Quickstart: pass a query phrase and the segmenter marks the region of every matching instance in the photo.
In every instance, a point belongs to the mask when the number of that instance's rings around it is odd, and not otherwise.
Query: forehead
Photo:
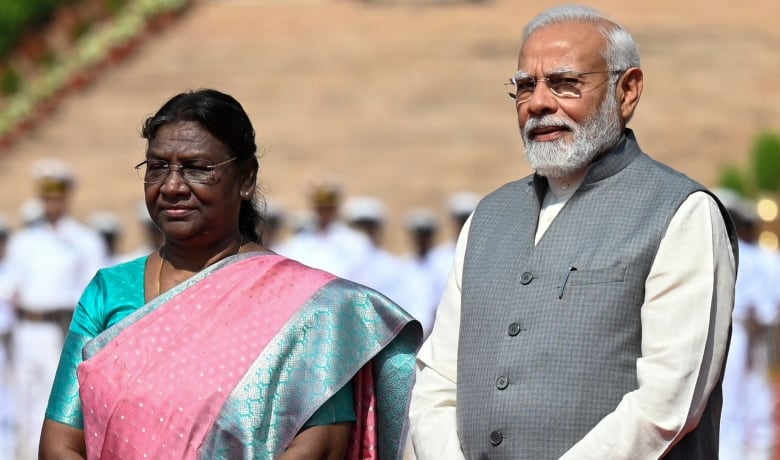
[[[561,68],[572,68],[582,71],[596,71],[606,68],[606,62],[602,55],[606,40],[599,27],[591,23],[577,22],[565,22],[546,26],[532,33],[526,40],[521,49],[518,60],[518,69],[532,73],[542,73]]]
[[[218,156],[228,151],[228,147],[215,137],[199,123],[191,121],[182,121],[167,124],[161,127],[154,138],[148,142],[147,152],[156,155],[181,155]]]

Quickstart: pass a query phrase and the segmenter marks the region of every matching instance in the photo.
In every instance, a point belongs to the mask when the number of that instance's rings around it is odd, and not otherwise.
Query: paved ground
[[[511,103],[504,95],[502,83],[514,71],[520,26],[551,1],[498,0],[475,3],[451,1],[417,1],[217,0],[200,2],[177,24],[147,44],[132,59],[112,69],[84,93],[69,99],[33,134],[0,156],[0,211],[16,220],[19,203],[33,193],[29,179],[30,163],[41,156],[60,156],[73,162],[81,183],[74,203],[79,217],[99,208],[117,210],[127,227],[124,248],[138,241],[134,205],[141,197],[141,186],[131,167],[142,158],[144,145],[138,134],[141,120],[177,91],[199,87],[215,87],[230,93],[243,102],[255,124],[264,149],[262,178],[265,194],[290,208],[302,208],[305,183],[325,173],[343,181],[348,194],[375,194],[389,203],[391,221],[387,239],[392,249],[404,250],[406,241],[401,232],[404,212],[411,206],[426,205],[440,210],[447,194],[463,188],[483,193],[527,173]],[[727,0],[596,0],[591,3],[626,24],[639,41],[646,77],[645,92],[632,125],[646,151],[706,184],[714,184],[725,162],[744,164],[754,136],[764,129],[780,130],[780,92],[776,89],[780,66],[777,0],[746,0],[738,6]]]

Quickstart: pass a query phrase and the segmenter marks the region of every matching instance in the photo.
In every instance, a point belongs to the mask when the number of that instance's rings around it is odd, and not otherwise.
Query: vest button
[[[508,325],[507,331],[508,335],[513,337],[519,334],[521,328],[519,323],[514,323],[514,322]]]
[[[490,434],[489,439],[490,443],[492,446],[496,446],[500,445],[503,439],[503,434],[499,431],[492,431]]]
[[[533,274],[530,272],[524,272],[521,276],[520,280],[521,284],[526,285],[530,283],[533,279]]]
[[[506,389],[508,387],[509,383],[508,378],[504,376],[499,376],[501,377],[498,377],[495,383],[497,389],[502,390]]]

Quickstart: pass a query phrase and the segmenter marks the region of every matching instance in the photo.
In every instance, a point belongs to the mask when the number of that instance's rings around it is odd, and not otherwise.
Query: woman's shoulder
[[[138,276],[142,277],[149,255],[144,255],[131,260],[119,263],[115,265],[103,268],[98,271],[98,277],[108,280],[133,278]]]

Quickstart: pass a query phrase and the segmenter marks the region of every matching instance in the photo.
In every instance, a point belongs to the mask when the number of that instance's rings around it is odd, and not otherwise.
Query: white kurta
[[[636,362],[638,389],[626,394],[618,405],[562,457],[566,459],[595,459],[658,458],[697,424],[708,397],[720,375],[725,354],[733,300],[733,288],[736,271],[729,240],[718,206],[707,193],[697,192],[688,197],[675,214],[662,241],[646,282],[645,302],[642,307],[642,357]],[[456,424],[458,336],[460,318],[462,270],[470,223],[470,218],[459,236],[454,264],[438,309],[433,331],[418,354],[418,370],[410,410],[412,437],[418,460],[463,459]],[[578,185],[557,184],[551,181],[551,190],[544,202],[537,231],[537,242]]]

